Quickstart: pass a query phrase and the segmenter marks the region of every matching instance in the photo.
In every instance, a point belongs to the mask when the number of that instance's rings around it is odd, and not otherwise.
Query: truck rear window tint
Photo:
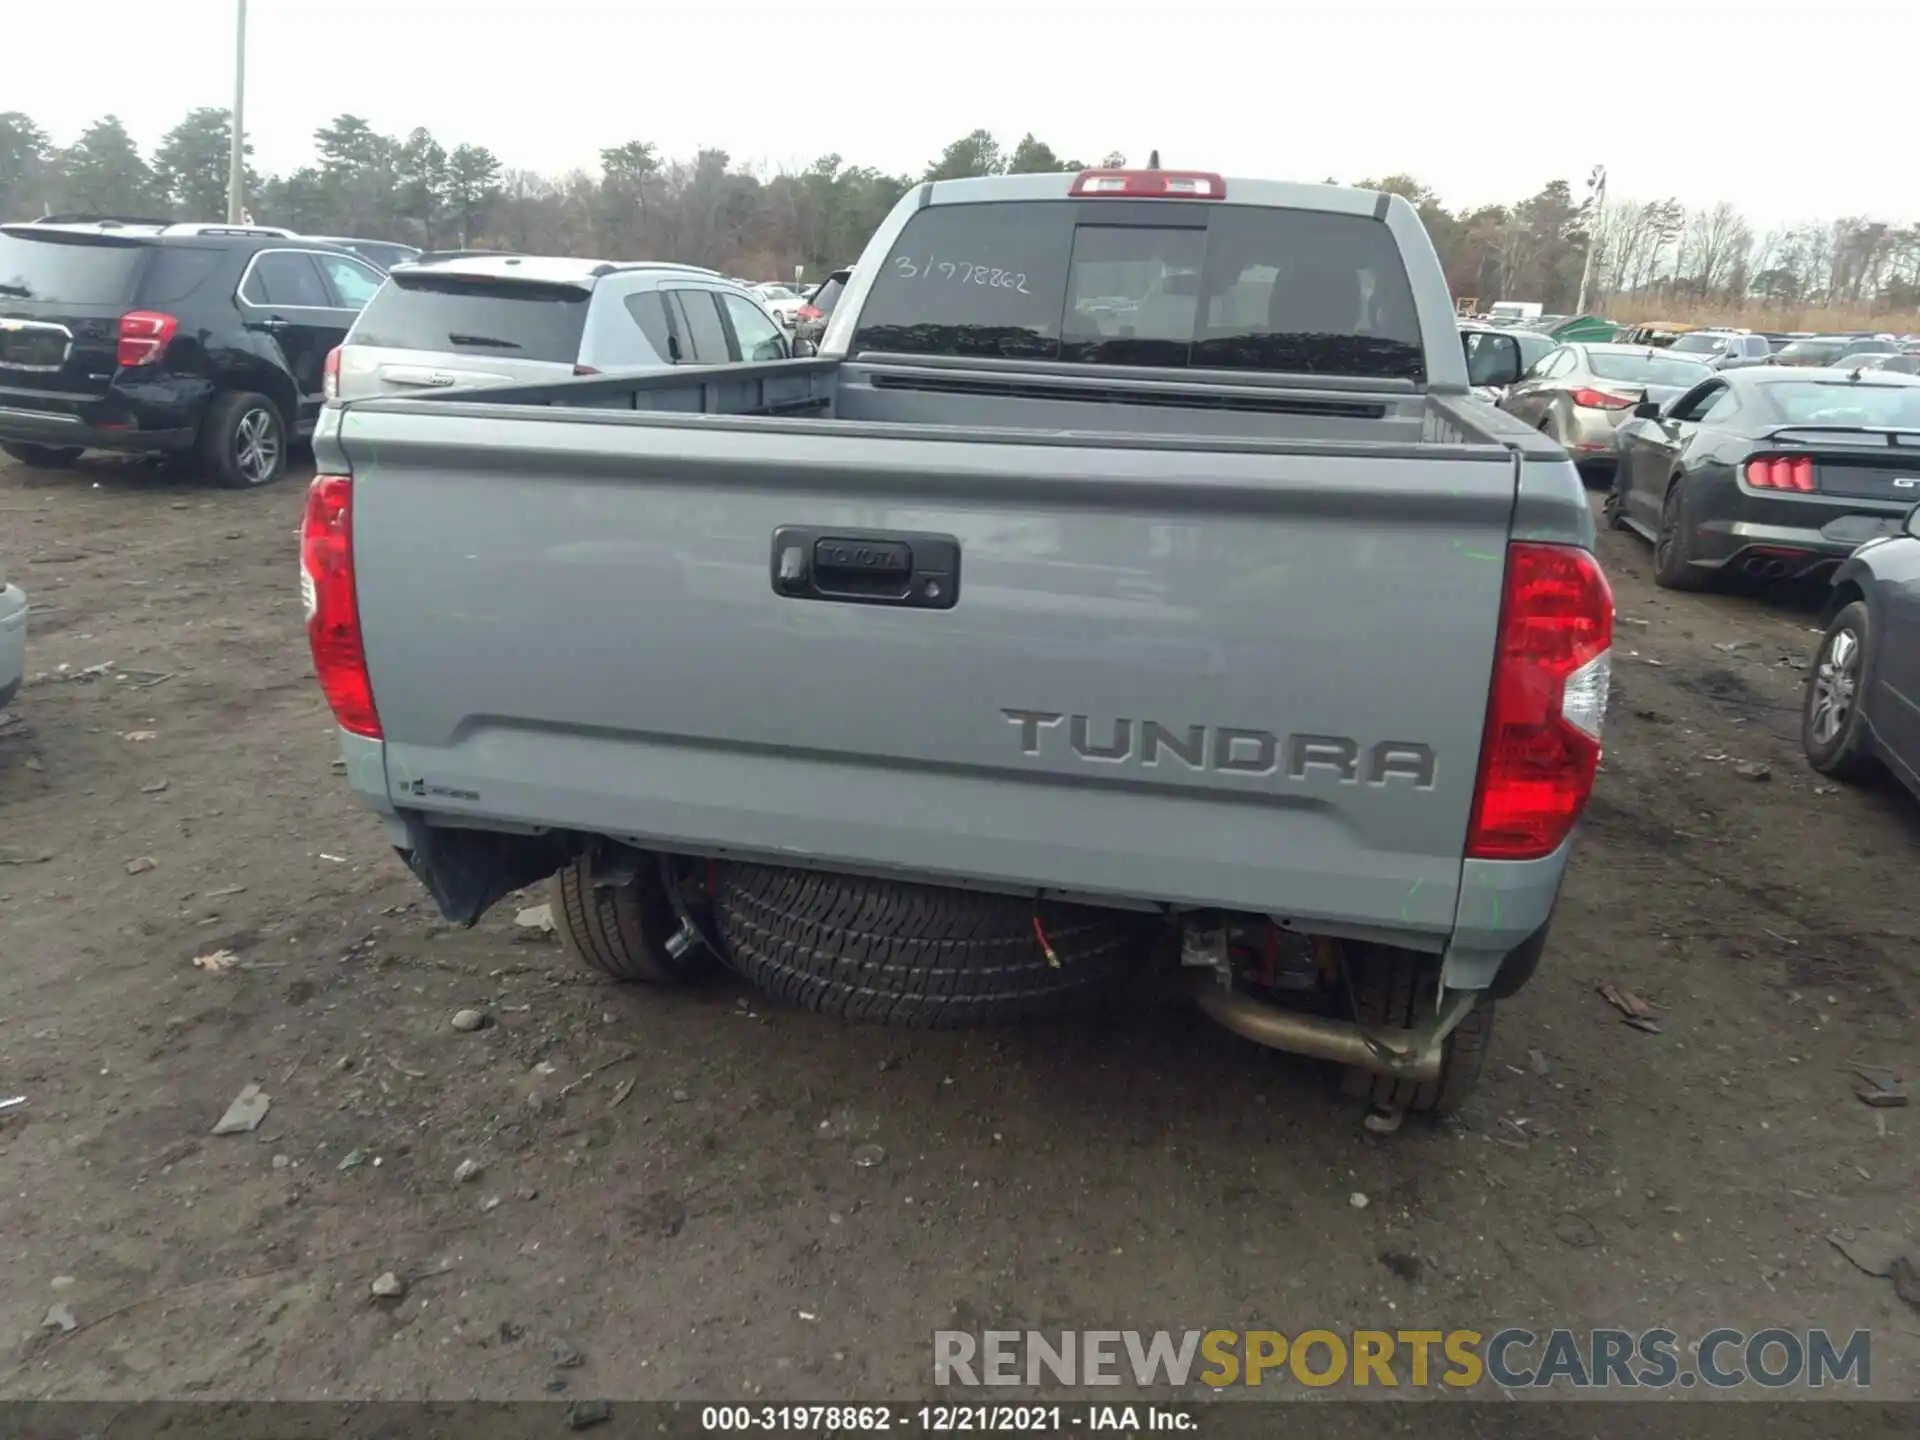
[[[150,247],[95,237],[28,238],[13,230],[0,231],[0,305],[9,300],[112,304],[129,301]]]
[[[450,275],[394,275],[362,311],[348,338],[351,344],[376,348],[478,354],[571,364],[577,361],[591,293],[579,287]]]
[[[853,350],[1013,358],[1134,366],[1214,368],[1425,380],[1424,357],[1412,294],[1396,243],[1385,224],[1370,217],[1267,208],[1114,201],[1042,201],[928,207],[915,215],[876,276],[854,336]]]

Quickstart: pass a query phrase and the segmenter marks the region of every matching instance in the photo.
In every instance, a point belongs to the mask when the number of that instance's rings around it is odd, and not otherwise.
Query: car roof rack
[[[645,270],[667,270],[725,278],[717,271],[710,268],[676,262],[656,261],[635,261],[631,262],[604,262],[589,272],[596,277],[625,272]],[[731,283],[743,284],[747,283],[735,281]]]
[[[267,238],[298,238],[294,232],[280,227],[249,225],[233,225],[209,222],[182,222],[165,225],[163,233],[170,234],[222,237]]]
[[[399,263],[435,263],[446,260],[482,257],[521,257],[525,252],[502,250],[476,249],[455,249],[451,250],[432,250],[418,251],[411,261]],[[378,242],[383,243],[405,243],[401,242]]]
[[[53,225],[89,225],[114,226],[131,225],[164,228],[175,223],[168,218],[134,216],[87,212],[83,213],[58,213],[43,215],[27,223]]]

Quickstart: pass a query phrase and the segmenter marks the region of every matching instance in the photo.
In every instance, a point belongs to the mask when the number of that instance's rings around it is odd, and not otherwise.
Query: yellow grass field
[[[1632,325],[1660,321],[1701,326],[1722,326],[1760,331],[1832,333],[1863,330],[1896,334],[1920,333],[1920,312],[1875,312],[1843,308],[1704,305],[1680,302],[1665,307],[1656,303],[1635,301],[1601,308],[1597,312],[1616,322]]]

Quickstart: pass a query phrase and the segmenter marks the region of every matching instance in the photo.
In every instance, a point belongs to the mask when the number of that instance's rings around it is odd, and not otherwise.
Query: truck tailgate
[[[387,402],[346,412],[337,440],[354,476],[354,543],[360,612],[394,804],[443,814],[566,827],[682,850],[749,854],[880,874],[898,870],[993,886],[1247,908],[1297,919],[1447,934],[1452,927],[1496,636],[1517,463],[1495,446],[1317,446],[903,429],[820,421],[705,421]],[[793,599],[775,588],[773,533],[783,527],[950,535],[961,551],[957,604],[943,610]]]

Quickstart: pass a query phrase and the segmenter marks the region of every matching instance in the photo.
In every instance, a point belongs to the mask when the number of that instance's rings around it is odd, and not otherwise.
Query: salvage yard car
[[[1569,344],[1543,357],[1519,382],[1503,391],[1499,407],[1567,447],[1584,477],[1597,481],[1610,477],[1616,462],[1616,431],[1637,404],[1649,400],[1665,404],[1713,373],[1704,362],[1671,351],[1613,344]]]
[[[1882,767],[1920,799],[1920,502],[1906,514],[1899,534],[1864,543],[1836,572],[1825,616],[1825,629],[1807,677],[1801,739],[1808,760],[1815,770],[1840,780],[1861,780]]]
[[[1654,543],[1654,580],[1669,589],[1702,589],[1723,575],[1740,574],[1771,581],[1826,577],[1864,541],[1899,532],[1906,511],[1920,495],[1920,379],[1892,372],[1769,367],[1724,371],[1665,405],[1643,400],[1618,432],[1619,460],[1604,512],[1611,526],[1635,531]]]
[[[326,395],[330,402],[386,393],[486,385],[633,369],[789,358],[796,348],[755,292],[705,268],[653,262],[619,263],[563,257],[475,255],[396,267],[336,350],[326,357]]]
[[[284,473],[290,443],[308,436],[320,410],[324,356],[343,338],[362,304],[379,288],[383,274],[357,256],[271,228],[119,223],[0,226],[0,450],[24,464],[45,468],[70,467],[87,449],[165,457],[199,466],[225,487],[248,488],[272,483]]]
[[[913,1026],[952,1026],[1061,1008],[1155,962],[1184,972],[1203,1010],[1248,1039],[1347,1065],[1355,1086],[1394,1111],[1457,1106],[1477,1080],[1496,1006],[1534,972],[1599,758],[1614,613],[1583,488],[1563,449],[1472,398],[1445,277],[1413,207],[1385,193],[1152,169],[996,177],[917,185],[874,235],[832,313],[821,358],[349,402],[323,423],[303,530],[303,590],[317,677],[339,725],[347,773],[446,917],[467,924],[515,890],[552,875],[555,924],[576,956],[615,977],[671,982],[709,950],[775,996],[819,1010]],[[1132,307],[1095,311],[1078,301],[1120,294]]]

